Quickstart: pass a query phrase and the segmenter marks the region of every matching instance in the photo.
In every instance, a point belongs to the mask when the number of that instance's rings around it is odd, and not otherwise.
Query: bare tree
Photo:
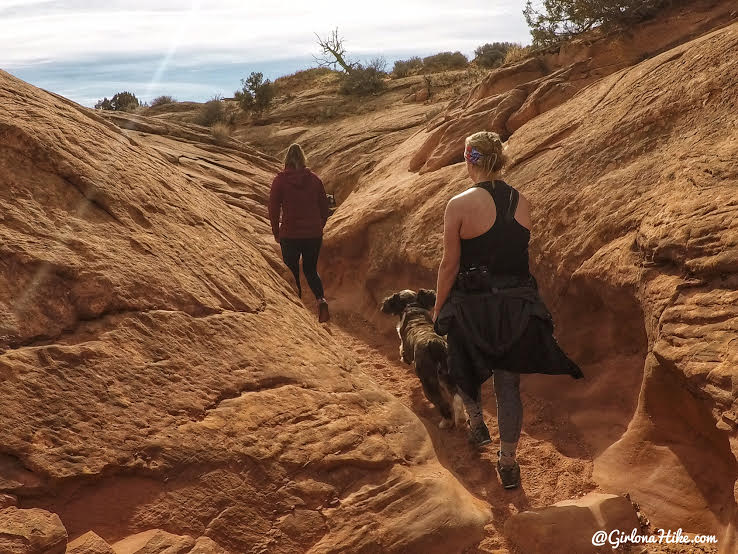
[[[318,44],[321,48],[322,52],[320,56],[314,56],[315,61],[318,63],[319,67],[328,67],[334,70],[339,65],[345,73],[351,74],[358,65],[358,62],[349,62],[346,58],[346,52],[343,44],[343,40],[339,35],[337,27],[326,40],[322,38],[316,33]]]

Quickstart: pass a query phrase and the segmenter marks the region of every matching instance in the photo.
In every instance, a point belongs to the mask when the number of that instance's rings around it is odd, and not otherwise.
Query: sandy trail
[[[568,377],[522,376],[521,391],[524,408],[523,430],[518,449],[518,457],[521,467],[521,488],[507,491],[501,487],[495,468],[499,442],[494,391],[491,379],[484,385],[482,391],[485,419],[494,443],[479,451],[468,442],[465,429],[439,430],[440,415],[424,397],[419,381],[412,368],[399,360],[399,344],[392,317],[386,317],[386,327],[380,328],[357,314],[338,311],[332,315],[331,332],[335,338],[354,354],[361,369],[381,387],[396,396],[420,418],[429,433],[439,460],[470,492],[490,505],[494,518],[486,528],[486,536],[480,544],[465,552],[510,552],[511,547],[502,535],[502,527],[509,516],[526,509],[546,506],[558,501],[583,495],[598,488],[592,479],[592,461],[587,456],[587,448],[580,443],[575,429],[567,427],[567,423],[549,418],[552,411],[547,402],[530,396],[525,390],[528,379],[568,379]]]

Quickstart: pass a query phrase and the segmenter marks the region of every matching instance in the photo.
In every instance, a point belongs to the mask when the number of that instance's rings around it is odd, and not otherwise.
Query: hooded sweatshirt
[[[272,229],[275,239],[286,238],[321,238],[329,213],[329,205],[323,184],[319,177],[308,168],[302,169],[286,169],[278,173],[272,184],[269,203],[269,213]]]

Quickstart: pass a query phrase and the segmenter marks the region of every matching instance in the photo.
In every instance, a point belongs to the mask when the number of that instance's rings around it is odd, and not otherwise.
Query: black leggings
[[[294,275],[300,296],[302,293],[299,270],[299,262],[301,256],[303,272],[316,299],[320,299],[324,297],[324,291],[321,279],[317,272],[317,265],[322,242],[322,237],[317,238],[299,239],[281,238],[280,243],[283,259],[285,263]]]
[[[521,435],[523,416],[523,408],[520,395],[520,373],[495,369],[493,373],[494,390],[496,398],[498,427],[501,441],[509,443],[517,443]],[[478,388],[475,397],[471,397],[459,388],[459,393],[465,405],[472,427],[483,423],[483,417],[481,401],[481,388]]]

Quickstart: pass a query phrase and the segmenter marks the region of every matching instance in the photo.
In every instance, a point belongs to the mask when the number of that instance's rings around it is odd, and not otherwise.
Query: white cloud
[[[108,0],[104,3],[93,0],[0,0],[0,67],[40,87],[52,90],[86,105],[119,90],[134,90],[143,101],[159,94],[174,94],[180,99],[204,100],[216,93],[232,94],[241,78],[251,71],[261,71],[271,78],[313,65],[310,57],[318,52],[315,33],[325,36],[338,26],[350,56],[366,59],[380,54],[392,58],[459,50],[470,56],[479,44],[496,41],[528,42],[528,31],[522,15],[525,0],[466,0],[458,6],[447,0],[375,0],[351,4],[343,0],[314,0],[310,2],[277,0]]]
[[[309,3],[281,1],[265,2],[223,0],[206,2],[198,0],[168,1],[112,0],[103,5],[87,1],[0,0],[0,67],[22,66],[41,60],[59,61],[101,59],[111,56],[163,55],[173,49],[200,54],[211,52],[223,59],[264,61],[309,55],[316,50],[314,33],[326,34],[338,26],[349,51],[357,53],[408,50],[436,51],[450,49],[469,50],[482,43],[497,40],[527,41],[527,32],[522,16],[523,0],[488,1],[468,0],[456,8],[449,0],[404,1],[379,0],[350,4],[337,0],[320,0]]]

